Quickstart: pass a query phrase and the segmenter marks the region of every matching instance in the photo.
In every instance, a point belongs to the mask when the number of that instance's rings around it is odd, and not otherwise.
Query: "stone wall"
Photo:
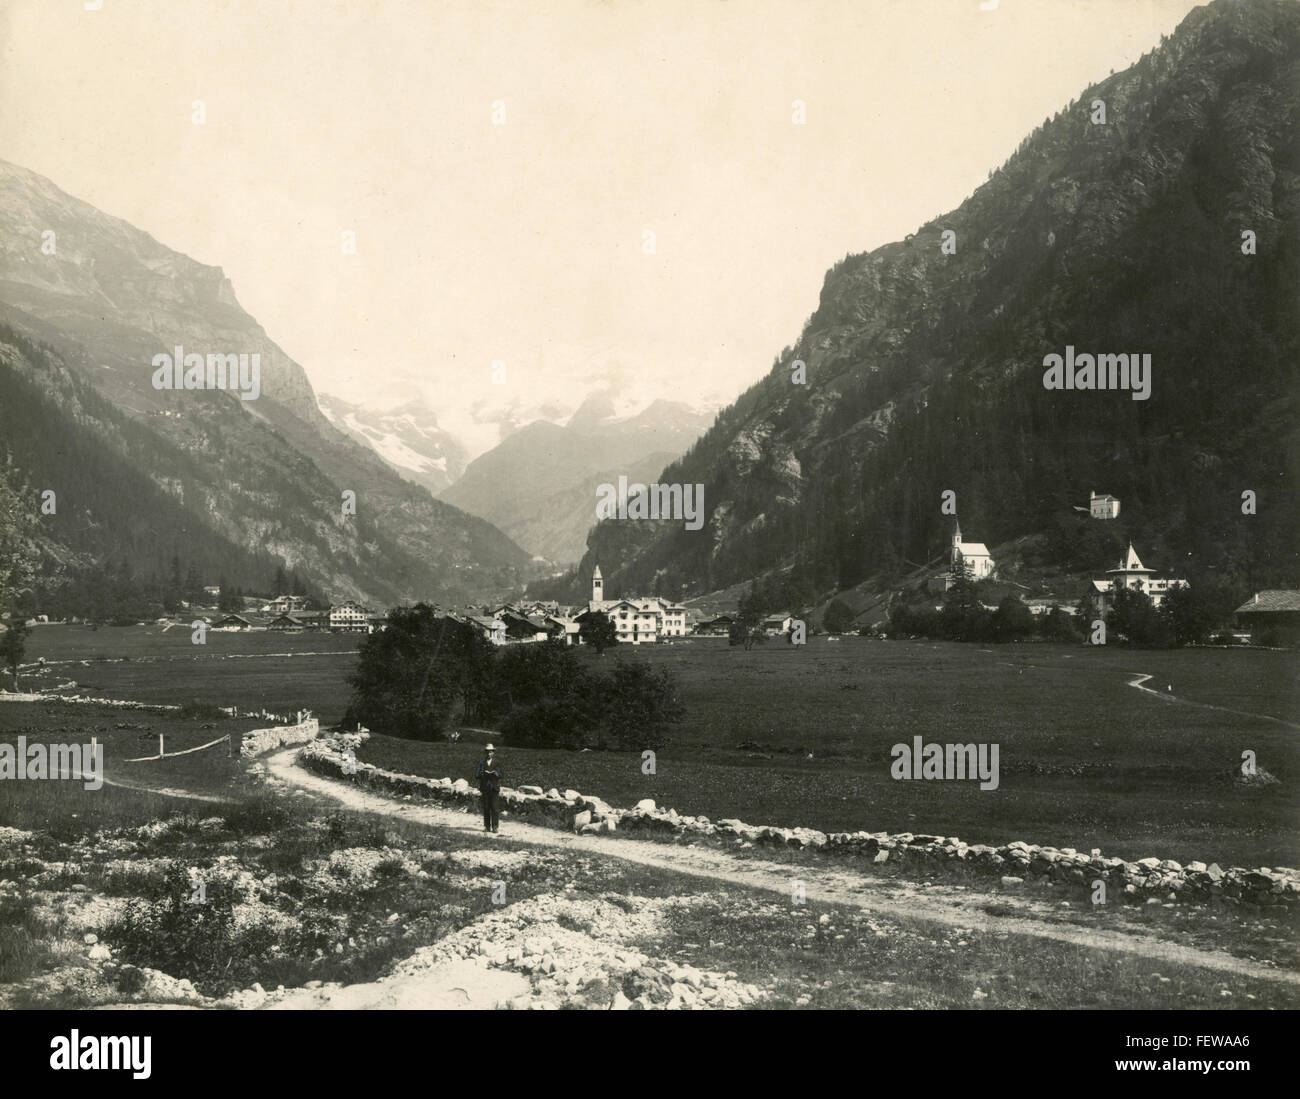
[[[502,807],[517,820],[589,834],[636,832],[740,844],[816,850],[828,855],[862,859],[873,865],[916,872],[939,871],[999,881],[1003,888],[1014,889],[1050,882],[1090,897],[1098,880],[1106,882],[1107,902],[1205,902],[1213,899],[1231,905],[1295,908],[1300,902],[1300,872],[1292,868],[1222,869],[1219,865],[1147,858],[1132,862],[1102,855],[1098,848],[1086,853],[1017,841],[996,847],[936,835],[880,832],[827,833],[811,829],[750,825],[736,819],[711,820],[660,809],[646,798],[631,809],[615,809],[599,798],[573,791],[526,786],[501,789]],[[387,771],[357,760],[353,781],[390,793],[437,800],[470,811],[478,810],[479,794],[466,779],[438,779]],[[298,756],[300,765],[330,777],[342,777],[347,750],[355,750],[367,734],[346,734],[312,741]]]
[[[280,748],[313,741],[319,734],[319,719],[311,718],[294,725],[278,726],[248,731],[243,735],[240,750],[240,756],[248,758],[255,757]]]

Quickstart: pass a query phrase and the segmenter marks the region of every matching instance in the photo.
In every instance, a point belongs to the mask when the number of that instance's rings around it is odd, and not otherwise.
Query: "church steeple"
[[[592,580],[592,602],[599,602],[603,600],[603,581],[600,569],[597,563],[594,569]]]

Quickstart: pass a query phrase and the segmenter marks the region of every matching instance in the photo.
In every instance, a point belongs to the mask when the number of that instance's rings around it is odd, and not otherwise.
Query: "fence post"
[[[164,734],[161,730],[159,733],[159,759],[163,759],[165,754],[164,743]]]

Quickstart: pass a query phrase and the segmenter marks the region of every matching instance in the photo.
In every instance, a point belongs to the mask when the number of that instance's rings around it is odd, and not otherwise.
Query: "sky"
[[[495,442],[498,420],[564,416],[591,390],[609,390],[628,414],[655,397],[719,408],[764,374],[816,307],[825,271],[842,257],[898,239],[964,200],[1031,130],[1094,82],[1133,63],[1197,5],[1186,0],[1001,0],[986,12],[978,0],[302,0],[101,0],[0,0],[0,154],[197,260],[224,268],[242,304],[305,370],[317,390],[380,409],[421,397],[475,453]],[[343,233],[355,233],[355,253],[345,253]]]

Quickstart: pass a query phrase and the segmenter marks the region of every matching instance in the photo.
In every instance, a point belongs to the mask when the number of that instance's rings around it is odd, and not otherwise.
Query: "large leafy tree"
[[[823,614],[822,621],[823,627],[828,633],[838,634],[851,630],[855,615],[851,608],[839,599],[835,599],[828,606]]]
[[[490,689],[493,648],[471,625],[438,614],[432,606],[421,602],[412,607],[397,607],[389,612],[385,628],[363,640],[357,670],[348,678],[354,692],[345,721],[362,723],[384,733],[413,739],[432,740],[446,729],[454,703],[461,700],[463,712],[472,717],[493,706]]]
[[[600,654],[617,643],[617,631],[613,620],[604,611],[594,611],[584,616],[580,625],[580,637],[583,643],[590,645]]]
[[[1141,591],[1120,586],[1116,591],[1107,624],[1128,639],[1130,643],[1143,646],[1163,646],[1171,643],[1173,635],[1168,623],[1147,595]]]

